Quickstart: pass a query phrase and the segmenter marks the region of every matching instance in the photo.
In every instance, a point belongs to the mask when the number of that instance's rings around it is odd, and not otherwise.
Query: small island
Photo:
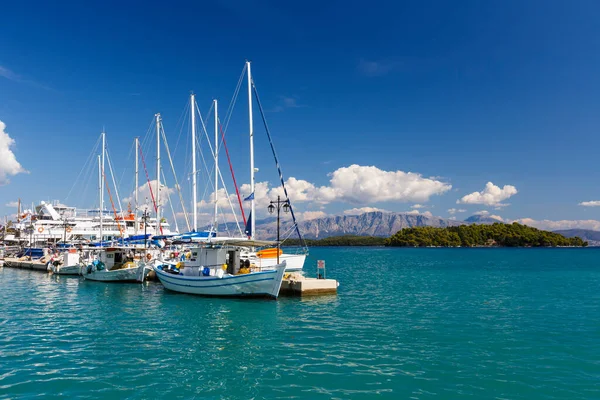
[[[579,237],[567,238],[559,234],[515,223],[510,224],[496,223],[489,225],[480,225],[476,224],[442,228],[428,227],[416,227],[403,229],[384,241],[386,246],[409,247],[584,247],[588,244]]]

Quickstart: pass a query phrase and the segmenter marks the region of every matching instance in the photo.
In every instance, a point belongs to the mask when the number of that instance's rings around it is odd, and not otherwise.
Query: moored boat
[[[252,270],[246,266],[240,265],[240,252],[238,248],[229,248],[220,246],[192,247],[190,261],[179,262],[175,265],[166,263],[154,266],[154,270],[158,278],[165,288],[177,292],[207,296],[230,297],[264,297],[277,299],[285,270],[285,261],[267,270]]]

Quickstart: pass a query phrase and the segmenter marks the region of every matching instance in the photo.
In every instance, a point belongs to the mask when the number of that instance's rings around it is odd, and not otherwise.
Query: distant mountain
[[[315,239],[333,236],[352,235],[387,237],[406,227],[425,226],[442,227],[462,225],[464,222],[452,220],[421,214],[374,212],[370,212],[358,215],[331,216],[299,222],[299,228],[304,238]],[[277,235],[276,219],[271,218],[264,220],[256,221],[256,234],[259,239],[274,239]],[[281,237],[297,238],[292,229],[291,217],[286,213],[280,227]],[[230,231],[234,231],[235,225],[230,223],[226,226]],[[221,225],[218,230],[224,231],[226,225]]]
[[[589,230],[583,229],[569,229],[565,230],[557,230],[553,232],[563,235],[568,238],[577,236],[586,241],[587,241],[589,246],[600,246],[600,231]]]
[[[470,217],[468,217],[465,221],[466,223],[473,224],[489,224],[500,223],[504,222],[501,219],[490,216],[484,215],[474,215]]]

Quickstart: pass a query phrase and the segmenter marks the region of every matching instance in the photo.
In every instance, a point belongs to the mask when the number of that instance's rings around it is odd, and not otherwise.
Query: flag
[[[254,193],[253,191],[250,195],[245,198],[244,197],[244,201],[247,201],[254,200]]]
[[[246,224],[245,231],[246,235],[249,237],[251,236],[252,226],[252,213],[250,213]]]

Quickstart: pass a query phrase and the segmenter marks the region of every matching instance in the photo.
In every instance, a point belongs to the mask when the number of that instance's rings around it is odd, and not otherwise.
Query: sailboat
[[[253,87],[256,92],[252,79],[250,62],[248,60],[245,67],[247,74],[250,151],[250,179],[251,193],[245,200],[251,201],[251,208],[249,217],[246,223],[245,237],[231,238],[237,242],[248,240],[248,244],[241,253],[241,258],[261,270],[273,268],[283,259],[286,263],[286,271],[301,271],[305,262],[307,251],[306,246],[303,253],[297,254],[291,254],[283,252],[278,248],[271,248],[256,250],[256,238],[253,217],[255,213],[255,175],[256,169],[254,165],[254,135],[253,112],[253,100],[252,95]],[[227,242],[228,237],[218,237],[217,202],[219,168],[218,164],[219,148],[219,126],[217,100],[214,101],[215,123],[214,158],[215,162],[214,201],[215,206],[213,228],[208,232],[197,232],[197,212],[196,208],[197,200],[196,178],[195,121],[195,97],[192,93],[190,100],[192,136],[192,191],[194,209],[193,210],[193,225],[194,229],[192,233],[184,235],[188,240],[209,243]],[[275,153],[270,135],[267,128],[267,132],[280,177],[282,186],[287,197],[287,192],[277,157]],[[290,206],[291,213],[295,223],[295,216]],[[297,233],[302,240],[302,237],[296,225]]]

